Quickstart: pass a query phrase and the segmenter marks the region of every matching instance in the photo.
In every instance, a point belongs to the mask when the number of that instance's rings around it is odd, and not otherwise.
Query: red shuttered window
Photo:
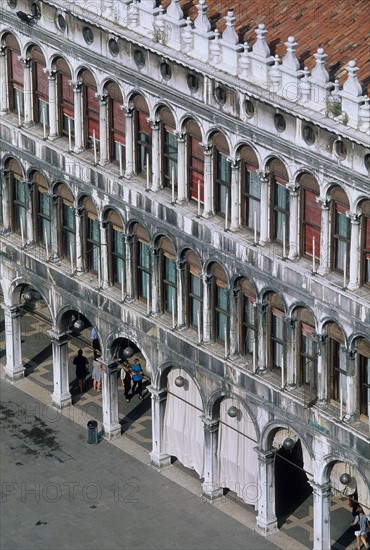
[[[313,249],[315,246],[315,258],[320,258],[320,242],[321,220],[321,209],[316,200],[318,195],[310,190],[304,189],[303,192],[303,245],[304,249],[303,251],[304,255],[311,256],[313,255]]]
[[[204,203],[204,151],[202,146],[200,140],[192,136],[189,136],[189,166],[190,198],[196,200],[197,202],[199,198],[201,203]],[[200,197],[198,197],[198,183],[199,185],[199,189]]]

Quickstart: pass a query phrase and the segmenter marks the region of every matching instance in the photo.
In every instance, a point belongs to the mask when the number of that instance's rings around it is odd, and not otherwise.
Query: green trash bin
[[[87,443],[90,444],[97,444],[98,442],[98,434],[97,430],[98,422],[94,420],[89,420],[87,424]]]

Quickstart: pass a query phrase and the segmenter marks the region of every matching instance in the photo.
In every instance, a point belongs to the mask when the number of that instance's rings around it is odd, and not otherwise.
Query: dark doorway
[[[303,469],[303,455],[301,442],[298,440],[293,449],[289,450],[282,448],[276,452],[275,469],[275,490],[276,514],[279,528],[285,523],[287,519],[307,498],[312,492],[312,488],[308,483],[307,476]]]

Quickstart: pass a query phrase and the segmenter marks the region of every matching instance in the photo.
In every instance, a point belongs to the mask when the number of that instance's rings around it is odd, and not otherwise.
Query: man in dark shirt
[[[85,388],[85,382],[86,376],[88,372],[88,367],[89,365],[88,360],[83,354],[82,349],[78,349],[78,355],[74,358],[73,363],[76,368],[76,377],[78,380],[79,385],[80,393],[83,393]]]

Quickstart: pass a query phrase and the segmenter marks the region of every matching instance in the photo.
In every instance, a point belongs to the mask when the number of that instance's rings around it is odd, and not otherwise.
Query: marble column
[[[177,187],[177,203],[181,204],[185,203],[188,199],[186,184],[186,133],[177,133],[178,159],[178,164]]]
[[[269,211],[269,175],[267,172],[259,171],[260,183],[260,238],[259,242],[262,246],[268,244],[270,240],[270,226],[269,222],[270,218]]]
[[[51,223],[50,231],[51,237],[51,244],[50,242],[51,249],[51,253],[50,257],[51,261],[56,261],[59,257],[58,229],[57,223]],[[51,220],[57,220],[58,212],[59,198],[60,197],[56,194],[50,196],[51,206]]]
[[[72,404],[71,396],[69,388],[68,361],[69,363],[68,348],[69,335],[65,333],[59,333],[55,327],[47,331],[51,338],[53,359],[53,376],[54,390],[52,396],[52,401],[53,405],[60,409],[68,406]]]
[[[313,489],[313,550],[331,550],[330,523],[331,489],[330,483],[319,484],[312,480],[309,482]]]
[[[289,191],[289,244],[288,259],[292,260],[296,260],[299,256],[299,186],[292,182],[286,186]]]
[[[75,216],[76,238],[76,275],[82,274],[84,270],[83,251],[83,245],[84,233],[83,229],[84,215],[84,208],[80,207],[75,209]]]
[[[102,288],[108,288],[109,286],[108,258],[108,224],[105,220],[104,222],[100,222],[100,258],[101,284]]]
[[[125,241],[125,256],[126,262],[125,260],[126,272],[126,294],[128,300],[135,300],[134,289],[134,283],[133,260],[133,253],[134,239],[134,235],[130,234],[124,235]]]
[[[152,157],[151,161],[152,173],[152,179],[150,187],[151,191],[156,192],[161,188],[161,164],[162,156],[160,153],[160,122],[156,120],[151,121],[152,135]],[[149,156],[149,165],[150,163],[150,154]]]
[[[286,356],[284,361],[285,377],[285,382],[288,386],[293,387],[296,383],[297,375],[296,368],[297,370],[296,353],[296,320],[290,317],[285,319],[286,325]]]
[[[100,148],[99,160],[99,164],[103,166],[108,163],[108,122],[107,118],[108,112],[108,100],[107,102],[108,94],[101,94],[103,95],[96,94],[96,96],[99,100],[100,105],[99,118],[99,128],[100,138],[99,142]]]
[[[264,451],[256,447],[254,449],[258,456],[258,496],[258,514],[256,520],[258,530],[265,535],[270,535],[277,531],[277,520],[275,508],[275,453],[270,450]]]
[[[8,100],[8,91],[9,89],[8,76],[6,68],[6,52],[7,46],[3,45],[0,48],[0,74],[2,77],[0,83],[0,114],[3,115],[7,113],[9,109]]]
[[[360,219],[358,213],[348,212],[347,215],[350,218],[351,224],[350,256],[349,278],[348,289],[351,290],[355,290],[359,288],[360,284]]]
[[[267,306],[264,304],[257,304],[257,315],[258,337],[258,358],[256,366],[260,373],[267,370]]]
[[[230,225],[229,229],[232,231],[238,230],[240,225],[240,159],[230,159],[231,169],[231,190],[230,207],[231,205],[230,214]]]
[[[219,486],[218,463],[217,451],[218,449],[219,419],[208,419],[203,416],[205,452],[204,457],[204,480],[202,484],[202,496],[208,500],[213,501],[223,496],[223,489]]]
[[[185,275],[186,263],[183,259],[176,262],[177,284],[177,305],[176,309],[177,313],[177,328],[179,329],[185,327],[186,321],[185,315],[184,306],[186,302],[185,287]]]
[[[48,76],[48,82],[49,86],[48,90],[49,102],[49,138],[54,138],[58,137],[57,116],[57,104],[56,81],[56,70],[48,70],[44,69]]]
[[[125,177],[128,178],[132,176],[135,172],[134,151],[134,110],[131,108],[122,107],[125,113]]]
[[[317,397],[320,402],[326,402],[328,394],[327,365],[328,362],[327,357],[328,351],[327,340],[327,336],[324,334],[317,334],[317,347],[318,351],[317,362],[317,390],[318,394]]]
[[[26,213],[26,226],[27,224],[25,239],[28,247],[35,245],[35,235],[34,212],[34,206],[33,195],[35,187],[34,183],[30,181],[25,181],[24,184],[26,187],[26,194],[28,206]]]
[[[346,409],[345,420],[349,420],[355,416],[357,411],[357,398],[358,400],[356,389],[356,371],[355,367],[356,361],[356,349],[345,349],[346,361],[346,374],[347,372],[345,389],[346,393]]]
[[[102,386],[102,410],[104,434],[106,439],[111,439],[114,437],[121,435],[121,425],[119,424],[118,401],[118,389],[117,368],[117,364],[113,362],[102,362],[103,369]]]
[[[234,357],[238,355],[240,351],[239,332],[239,317],[238,312],[240,311],[239,304],[239,300],[242,300],[242,294],[239,288],[234,288],[232,291],[232,297],[230,301],[230,328],[229,353],[230,357]]]
[[[9,232],[11,227],[10,212],[10,183],[9,179],[10,174],[8,169],[0,169],[0,176],[4,184],[3,186],[2,193],[3,193],[2,198],[3,225],[3,232]]]
[[[206,343],[210,341],[212,337],[212,323],[211,298],[211,292],[212,276],[208,274],[202,274],[203,288],[203,332],[203,342]]]
[[[171,456],[164,452],[164,420],[167,395],[167,389],[157,389],[150,385],[148,388],[151,394],[152,420],[152,450],[150,454],[151,465],[155,468],[159,470],[162,468],[171,464]]]
[[[160,314],[160,298],[159,294],[160,282],[160,268],[159,264],[160,258],[160,248],[154,246],[150,246],[151,260],[151,267],[152,265],[151,274],[151,286],[150,284],[151,292],[151,312],[154,317]]]
[[[4,311],[5,336],[6,358],[5,374],[12,382],[24,377],[24,367],[22,363],[21,327],[21,310],[19,306],[9,306],[5,304],[0,304]]]
[[[84,123],[82,115],[82,83],[78,82],[74,83],[72,81],[71,85],[73,86],[74,96],[74,134],[75,142],[73,151],[76,153],[80,153],[83,149],[84,145],[83,135]]]
[[[321,199],[316,202],[321,202],[322,213],[321,218],[321,231],[320,254],[320,265],[318,271],[317,271],[319,275],[326,275],[330,270],[330,258],[331,260],[330,251],[330,201]]]
[[[20,58],[23,62],[24,70],[24,117],[23,126],[27,127],[32,126],[33,122],[32,107],[33,109],[32,100],[33,96],[32,92],[31,77],[31,58]]]
[[[208,218],[214,215],[213,194],[213,170],[212,165],[213,153],[212,146],[208,145],[205,145],[204,158],[204,207],[202,215],[204,218]]]

